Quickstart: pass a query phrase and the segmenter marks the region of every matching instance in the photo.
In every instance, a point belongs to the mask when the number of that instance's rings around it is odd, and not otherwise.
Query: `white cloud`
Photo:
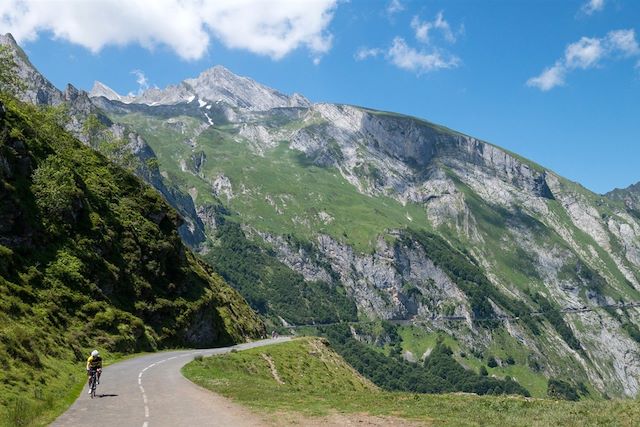
[[[138,69],[136,69],[131,71],[131,74],[135,75],[137,84],[139,85],[138,94],[142,94],[143,92],[149,88],[149,83],[147,78],[143,71]]]
[[[621,30],[611,31],[607,36],[606,41],[610,50],[621,53],[625,56],[632,56],[640,54],[640,47],[635,37],[635,32],[632,28],[628,30]]]
[[[581,11],[584,13],[588,15],[592,15],[593,13],[598,12],[603,10],[605,5],[605,0],[589,0],[581,6]]]
[[[565,51],[565,63],[568,68],[580,68],[584,69],[589,68],[596,64],[602,57],[606,53],[599,39],[583,37],[578,42],[570,44]]]
[[[453,44],[456,40],[456,37],[449,24],[444,18],[442,10],[435,17],[434,21],[421,21],[418,16],[414,16],[411,22],[411,27],[415,32],[416,39],[423,43],[429,43],[430,39],[429,35],[430,31],[434,29],[439,30],[446,41]]]
[[[389,60],[395,65],[402,69],[415,72],[419,74],[440,69],[456,68],[460,62],[459,58],[452,56],[446,58],[438,51],[429,52],[419,51],[407,45],[404,39],[400,37],[396,37],[386,55]]]
[[[66,40],[85,47],[93,52],[98,52],[106,46],[137,44],[149,49],[165,45],[183,59],[192,60],[201,58],[207,51],[212,38],[216,38],[227,47],[241,49],[278,59],[299,48],[306,48],[315,59],[331,50],[332,36],[327,31],[337,4],[337,0],[314,0],[306,1],[276,0],[152,0],[105,0],[99,1],[75,0],[63,1],[19,0],[3,0],[0,4],[0,32],[11,32],[19,42],[35,40],[41,32],[50,31],[55,38]]]
[[[411,21],[410,26],[414,32],[417,40],[422,43],[418,48],[410,46],[403,37],[397,36],[393,39],[390,46],[383,48],[370,48],[362,47],[358,49],[354,55],[354,59],[358,61],[384,56],[387,61],[399,68],[419,74],[444,69],[457,68],[461,62],[460,58],[437,47],[431,38],[431,34],[437,30],[448,43],[455,43],[456,37],[449,24],[444,18],[443,12],[438,12],[433,21],[421,21],[418,16],[414,16]],[[462,25],[458,33],[463,31]]]
[[[538,76],[530,78],[526,83],[529,87],[536,87],[543,91],[547,91],[557,86],[564,85],[565,80],[564,79],[566,71],[565,67],[560,63],[556,63],[554,66],[547,68]]]
[[[374,58],[379,56],[384,53],[383,49],[375,48],[370,48],[360,47],[354,56],[355,60],[361,61],[370,58]]]
[[[552,66],[547,68],[538,76],[528,79],[526,83],[528,86],[535,87],[545,91],[564,84],[566,73],[576,69],[588,69],[598,66],[606,59],[616,59],[636,56],[640,55],[640,48],[633,29],[611,31],[601,38],[593,38],[583,37],[578,41],[567,46],[563,57]]]
[[[399,0],[391,0],[387,7],[386,12],[390,15],[401,12],[401,11],[405,10],[405,7],[403,3]]]

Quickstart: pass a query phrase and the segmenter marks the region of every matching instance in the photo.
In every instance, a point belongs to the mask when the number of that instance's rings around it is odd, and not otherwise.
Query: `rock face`
[[[340,282],[358,307],[360,316],[418,323],[428,330],[445,332],[471,353],[503,345],[520,350],[531,372],[587,383],[608,396],[637,396],[640,382],[640,308],[632,303],[640,302],[640,219],[637,186],[599,196],[529,161],[486,142],[419,119],[352,106],[311,103],[299,95],[287,96],[217,66],[192,79],[164,89],[151,89],[138,96],[124,97],[97,83],[90,97],[71,88],[59,95],[32,73],[33,88],[28,99],[37,100],[36,80],[42,84],[40,98],[68,102],[77,107],[77,130],[88,111],[103,114],[112,132],[127,141],[127,149],[146,166],[136,172],[155,187],[184,216],[182,238],[194,248],[214,239],[218,215],[231,215],[267,245],[280,260],[310,281]],[[425,230],[443,239],[446,254],[411,241],[411,230]],[[480,312],[489,313],[491,327],[477,321]],[[539,316],[543,306],[558,312],[556,317]],[[536,327],[521,319],[532,313]],[[367,239],[352,237],[367,232]]]
[[[253,111],[263,111],[275,108],[294,107],[308,107],[311,103],[299,94],[288,96],[258,83],[248,78],[238,76],[221,66],[217,66],[205,71],[195,78],[186,80],[180,84],[162,89],[153,88],[146,90],[138,96],[133,95],[121,96],[107,86],[100,82],[96,82],[90,94],[91,97],[104,97],[109,100],[127,103],[145,104],[152,106],[195,102],[197,99],[203,106],[222,102],[240,110]]]

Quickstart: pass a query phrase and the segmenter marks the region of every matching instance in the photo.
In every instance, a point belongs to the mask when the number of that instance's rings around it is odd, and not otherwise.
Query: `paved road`
[[[104,368],[102,378],[97,390],[98,397],[91,399],[86,387],[81,395],[71,407],[51,425],[57,427],[84,426],[99,427],[103,426],[134,427],[215,426],[257,426],[266,424],[262,419],[227,399],[195,385],[181,376],[180,369],[197,355],[210,355],[227,353],[233,349],[242,350],[287,341],[288,336],[275,339],[264,340],[230,347],[202,350],[190,350],[156,353],[124,361]]]

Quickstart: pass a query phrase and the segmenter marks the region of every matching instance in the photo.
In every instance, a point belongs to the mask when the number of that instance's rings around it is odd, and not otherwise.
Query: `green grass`
[[[291,149],[284,142],[260,155],[254,152],[247,141],[236,142],[226,127],[209,128],[198,137],[198,150],[206,154],[207,160],[199,175],[180,169],[180,161],[189,159],[193,148],[183,143],[185,136],[168,127],[159,119],[135,114],[113,117],[136,128],[146,139],[157,155],[161,170],[165,171],[173,182],[185,190],[195,188],[197,192],[196,204],[218,203],[211,193],[211,184],[220,173],[230,178],[235,197],[228,201],[228,205],[242,216],[242,220],[261,230],[282,235],[291,234],[308,239],[320,233],[328,234],[338,240],[348,243],[361,252],[368,252],[374,247],[376,238],[386,230],[400,228],[413,224],[418,227],[428,227],[424,208],[414,204],[403,205],[390,197],[372,197],[359,193],[356,188],[342,177],[337,169],[319,167],[309,163],[300,152]],[[334,219],[326,224],[319,216],[320,212],[327,212]],[[185,118],[186,123],[193,119]],[[272,201],[265,200],[268,195]]]
[[[285,412],[299,413],[308,417],[317,417],[335,413],[402,417],[440,426],[583,426],[589,425],[616,426],[634,426],[640,416],[640,402],[629,400],[569,402],[516,397],[464,395],[460,394],[438,395],[382,392],[359,376],[319,339],[305,338],[286,343],[191,362],[183,368],[183,374],[195,383],[228,397],[257,411],[278,414]],[[263,355],[271,357],[284,384],[277,384]]]
[[[405,351],[410,351],[418,361],[426,351],[434,348],[439,340],[444,344],[451,348],[455,352],[459,351],[459,345],[456,340],[443,332],[430,332],[418,327],[410,326],[400,326],[397,330],[402,340],[402,349]]]

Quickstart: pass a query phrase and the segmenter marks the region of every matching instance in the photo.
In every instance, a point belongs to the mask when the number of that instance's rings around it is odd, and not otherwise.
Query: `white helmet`
[[[91,357],[92,356],[94,357],[99,355],[99,352],[97,350],[93,350],[91,353]]]

